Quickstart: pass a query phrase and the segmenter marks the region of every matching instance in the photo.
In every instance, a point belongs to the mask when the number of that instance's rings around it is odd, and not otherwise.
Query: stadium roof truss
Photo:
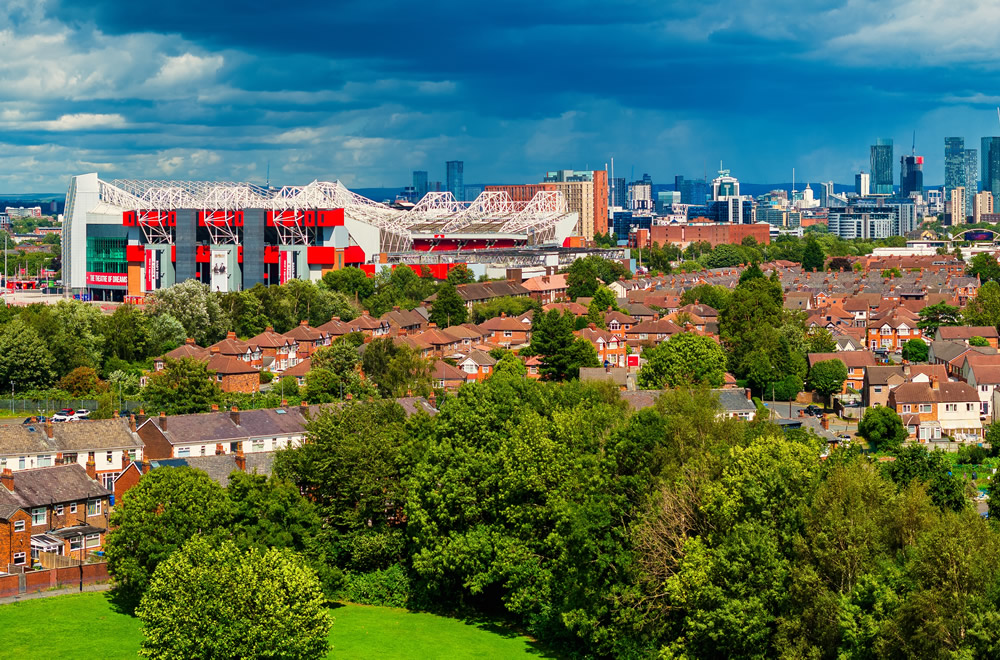
[[[503,191],[484,191],[473,202],[459,202],[448,192],[430,192],[410,210],[397,209],[368,199],[349,190],[340,182],[313,182],[305,186],[286,186],[279,189],[267,188],[248,183],[138,180],[116,180],[111,182],[100,181],[100,196],[102,201],[123,211],[137,210],[138,222],[148,242],[173,243],[172,232],[160,219],[160,212],[184,209],[233,212],[249,208],[261,208],[272,211],[297,211],[309,209],[343,209],[346,218],[376,227],[381,231],[381,249],[386,252],[404,251],[412,247],[411,233],[418,225],[420,233],[446,234],[464,230],[475,233],[527,233],[531,243],[540,243],[554,236],[556,223],[568,213],[562,191],[539,191],[530,202],[515,202]],[[290,217],[275,213],[275,225],[282,243],[301,244],[308,241],[307,231],[296,218],[297,212]],[[238,231],[224,218],[209,218],[206,213],[206,225],[215,241],[229,243],[238,242]]]

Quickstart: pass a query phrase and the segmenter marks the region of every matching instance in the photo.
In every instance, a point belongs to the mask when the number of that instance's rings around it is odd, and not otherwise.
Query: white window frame
[[[18,566],[26,565],[26,552],[17,552],[12,555],[14,565],[20,565]]]
[[[102,514],[102,502],[100,498],[89,498],[87,501],[87,517],[91,517],[98,516]]]
[[[191,454],[191,447],[177,447],[176,457],[189,457]]]
[[[79,551],[83,549],[83,536],[75,536],[70,539],[70,552]]]
[[[30,511],[33,526],[44,525],[47,523],[47,511],[46,507],[33,507]]]
[[[78,509],[77,508],[77,504],[78,503],[74,502],[70,504],[70,513],[72,514],[76,514]]]
[[[106,462],[109,464],[113,464],[114,460],[114,450],[110,450],[106,452]]]
[[[64,507],[62,504],[58,504],[54,506],[54,511],[55,515],[63,515],[64,511]]]
[[[14,522],[13,532],[24,532],[26,528],[26,521],[22,520],[18,520]]]
[[[100,537],[100,533],[90,534],[86,535],[85,540],[85,548],[89,549],[101,546]]]

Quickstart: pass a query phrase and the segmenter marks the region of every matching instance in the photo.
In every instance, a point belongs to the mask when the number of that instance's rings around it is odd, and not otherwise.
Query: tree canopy
[[[643,352],[646,362],[640,370],[637,378],[639,387],[646,389],[662,389],[666,387],[687,387],[698,386],[719,387],[723,386],[726,367],[726,357],[720,345],[712,338],[686,332],[675,335],[671,339]]]

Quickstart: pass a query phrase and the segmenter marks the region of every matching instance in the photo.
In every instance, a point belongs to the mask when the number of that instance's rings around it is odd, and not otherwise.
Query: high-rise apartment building
[[[946,137],[944,141],[945,147],[945,174],[944,191],[945,199],[950,199],[950,193],[955,187],[966,187],[966,172],[965,159],[964,138],[958,137]]]
[[[994,202],[992,194],[988,190],[975,194],[973,208],[973,218],[975,223],[981,222],[984,214],[994,214]]]
[[[981,164],[982,184],[981,186],[983,191],[989,191],[996,200],[1000,195],[1000,137],[982,137],[980,154]]]
[[[426,195],[428,191],[428,171],[413,171],[413,186],[415,199],[418,201]]]
[[[912,192],[922,193],[923,187],[923,174],[922,169],[924,160],[922,156],[908,155],[903,155],[901,159],[900,184],[900,196],[904,198],[908,198]]]
[[[610,180],[609,189],[609,206],[612,207],[624,209],[626,205],[626,179],[623,177],[616,177]]]
[[[978,151],[975,149],[965,149],[964,153],[965,173],[966,201],[966,216],[973,215],[973,210],[974,198],[979,190],[978,186],[979,172]]]
[[[865,172],[861,172],[855,175],[855,193],[861,197],[868,197],[870,193],[870,174]]]
[[[608,230],[608,176],[605,170],[586,171],[560,170],[546,173],[543,183],[552,184],[562,191],[566,198],[568,211],[579,213],[578,234],[591,241],[596,233],[606,234]]]
[[[957,186],[951,190],[949,200],[949,216],[951,225],[958,225],[966,223],[966,190],[964,186]]]
[[[893,194],[894,186],[893,168],[894,164],[894,153],[893,140],[889,138],[878,138],[875,145],[871,145],[871,194],[889,196]]]
[[[652,184],[640,180],[631,183],[628,187],[628,210],[635,212],[652,212],[654,209],[654,204],[652,196]]]
[[[447,191],[451,193],[457,201],[465,201],[464,170],[464,161],[447,161],[446,166],[446,179]]]
[[[706,180],[696,180],[686,179],[678,174],[675,178],[675,190],[681,191],[681,204],[690,204],[701,205],[705,204],[709,197],[711,191]]]

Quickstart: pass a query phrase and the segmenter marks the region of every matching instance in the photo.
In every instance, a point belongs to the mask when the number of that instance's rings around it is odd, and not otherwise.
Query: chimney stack
[[[235,455],[235,463],[237,468],[242,472],[246,472],[246,466],[245,455],[242,449],[238,449]]]
[[[137,431],[136,420],[135,415],[131,414],[129,417],[129,427],[131,432],[134,433]]]
[[[822,418],[821,425],[823,429],[828,431],[830,423],[828,414],[823,414]]]
[[[194,346],[196,341],[192,338],[188,338],[185,340],[185,344],[190,346]]]
[[[751,389],[749,388],[745,388],[745,394],[748,401],[752,401],[752,396]]]
[[[219,411],[219,407],[218,404],[213,403],[212,405],[211,403],[211,411],[213,412],[217,412]]]
[[[938,379],[936,376],[932,376],[930,380],[932,390],[939,390],[940,388],[940,384]]]
[[[91,479],[96,480],[97,475],[96,472],[96,466],[95,462],[93,458],[89,458],[86,464],[86,471],[88,475]]]
[[[236,426],[240,426],[240,414],[238,409],[235,405],[231,407],[230,415],[231,419]]]
[[[161,431],[167,431],[167,417],[163,411],[160,411],[159,416],[159,424]]]
[[[309,405],[307,401],[303,400],[299,404],[300,414],[304,417],[308,417]]]
[[[54,431],[53,424],[51,420],[46,420],[44,427],[46,435],[51,440],[54,436]]]
[[[231,340],[235,340],[236,338],[236,333],[233,331],[229,331],[226,338]]]
[[[13,475],[11,469],[7,468],[4,468],[0,477],[0,482],[8,491],[13,492],[15,488]]]

